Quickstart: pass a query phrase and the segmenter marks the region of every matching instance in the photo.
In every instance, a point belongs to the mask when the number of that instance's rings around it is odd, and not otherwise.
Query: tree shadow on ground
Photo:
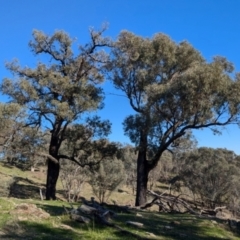
[[[61,216],[67,213],[65,211],[63,207],[64,206],[52,206],[44,204],[36,204],[36,206],[42,209],[48,213],[52,216]]]
[[[75,221],[69,220],[64,220],[63,223],[68,226],[70,226],[74,228],[79,228],[85,232],[86,232],[90,233],[88,235],[92,233],[96,233],[94,235],[97,233],[107,230],[109,230],[109,238],[105,238],[108,239],[129,239],[133,240],[142,239],[151,239],[149,238],[143,238],[140,236],[136,234],[132,234],[131,232],[123,232],[119,230],[109,226],[100,224],[97,222],[89,224],[79,223]],[[90,238],[85,238],[88,239]],[[92,238],[95,239],[97,238]]]
[[[141,211],[132,209],[128,211],[124,211],[124,208],[114,205],[102,204],[106,209],[110,209],[116,213],[116,217],[113,217],[112,222],[121,228],[127,231],[122,231],[113,227],[111,233],[118,239],[156,239],[155,237],[151,237],[152,234],[163,239],[172,239],[176,240],[180,239],[203,240],[208,240],[232,239],[231,236],[239,237],[238,233],[234,232],[230,233],[230,229],[224,220],[216,219],[212,220],[206,217],[202,217],[197,215],[185,214],[175,214]],[[139,229],[135,226],[130,226],[125,223],[128,221],[143,223],[143,227]],[[96,231],[100,231],[105,228],[109,228],[108,226],[102,225],[97,221],[94,225]],[[76,228],[80,224],[68,219],[65,223],[66,224]],[[81,224],[81,228],[86,230],[90,227],[88,225]],[[81,198],[82,202],[86,202],[90,203],[92,201],[88,201],[84,198]],[[144,236],[140,236],[140,231]]]
[[[3,162],[3,166],[7,168],[12,169],[15,167],[13,164],[7,162]]]
[[[234,232],[230,233],[230,229],[227,228],[224,221],[220,220],[215,220],[214,223],[209,219],[203,219],[196,217],[198,216],[183,214],[162,214],[146,212],[140,212],[131,216],[128,214],[121,214],[116,220],[116,224],[130,231],[135,231],[137,230],[135,226],[126,226],[126,221],[131,221],[143,223],[142,231],[154,234],[156,236],[168,239],[168,238],[176,240],[184,239],[199,240],[209,240],[232,239],[229,235],[237,237],[240,237],[238,233]],[[116,232],[116,235],[121,236],[122,232]],[[142,239],[155,239],[153,238],[145,237],[141,238]],[[224,231],[223,228],[228,230],[228,232]]]
[[[27,171],[30,167],[29,168],[29,164],[24,163],[26,162],[16,161],[11,162],[5,161],[3,161],[4,168],[5,167],[10,169],[17,168],[23,171]]]
[[[0,239],[7,240],[19,239],[38,240],[50,240],[48,239],[55,240],[60,240],[58,239],[64,240],[81,239],[81,238],[80,234],[75,232],[72,230],[58,227],[58,228],[54,227],[50,224],[45,223],[29,222],[25,221],[25,222],[12,223],[7,225],[4,229],[1,230],[0,235]]]
[[[13,182],[10,186],[9,193],[9,197],[19,198],[22,199],[27,199],[31,198],[34,199],[41,199],[40,196],[40,188],[43,188],[44,185],[40,184],[38,184],[35,182],[26,178],[18,177],[14,177],[14,181]]]

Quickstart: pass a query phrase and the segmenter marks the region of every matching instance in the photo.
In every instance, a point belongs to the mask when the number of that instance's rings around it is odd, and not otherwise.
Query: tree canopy
[[[35,68],[27,67],[21,67],[17,60],[7,63],[5,67],[13,73],[14,78],[5,78],[0,86],[2,93],[8,95],[11,103],[6,105],[0,105],[0,116],[5,121],[1,122],[3,129],[1,137],[3,144],[12,140],[13,134],[4,133],[15,133],[17,129],[22,128],[17,137],[19,141],[14,147],[23,148],[25,142],[33,142],[32,147],[40,145],[48,140],[49,144],[48,149],[48,168],[46,188],[46,199],[55,199],[56,184],[59,174],[59,159],[64,158],[74,162],[81,166],[98,164],[103,159],[108,158],[116,154],[116,143],[110,143],[106,138],[110,131],[111,125],[109,121],[102,121],[97,117],[89,118],[84,122],[77,122],[87,111],[95,111],[103,107],[104,92],[100,85],[108,76],[116,88],[123,91],[135,113],[126,117],[123,124],[125,133],[137,147],[137,186],[136,205],[140,205],[146,202],[147,187],[149,172],[155,168],[166,150],[172,151],[183,143],[187,146],[191,137],[191,129],[211,128],[216,134],[220,132],[222,126],[239,123],[240,97],[240,73],[235,74],[233,64],[223,57],[219,56],[214,57],[212,61],[207,61],[188,41],[175,42],[165,34],[157,33],[151,38],[145,38],[126,31],[121,32],[115,42],[103,37],[103,30],[98,31],[90,30],[90,42],[79,46],[77,55],[73,50],[74,39],[63,31],[56,31],[52,36],[38,30],[33,30],[33,38],[29,43],[30,50],[37,56],[44,56],[43,61],[38,62]],[[125,151],[126,156],[131,158],[135,156],[131,148],[131,152]],[[12,128],[5,118],[18,123]],[[102,50],[106,46],[111,48],[107,53]],[[41,138],[47,131],[49,138]],[[39,140],[34,141],[36,136]],[[19,117],[23,116],[20,122]]]
[[[190,189],[195,196],[199,196],[204,204],[211,208],[214,208],[221,203],[225,203],[232,200],[232,198],[236,196],[239,197],[239,175],[239,157],[232,151],[224,149],[215,149],[203,147],[191,152],[186,152],[179,156],[178,157],[177,162],[181,164],[182,167],[178,173],[184,184],[186,186]]]
[[[192,129],[200,129],[208,127],[216,131],[219,129],[216,127],[238,122],[238,118],[240,98],[239,93],[240,87],[239,74],[233,79],[233,64],[226,59],[220,56],[214,57],[213,62],[207,62],[197,50],[186,41],[176,43],[166,35],[160,33],[156,34],[151,38],[144,38],[127,31],[122,31],[119,35],[111,52],[111,62],[109,66],[111,73],[110,77],[116,88],[122,90],[128,98],[131,106],[136,113],[127,117],[124,122],[124,129],[125,133],[138,148],[139,152],[138,159],[138,181],[136,205],[142,205],[146,200],[146,186],[148,172],[156,166],[164,150],[170,149],[174,142]]]
[[[15,75],[14,79],[5,78],[2,83],[1,88],[2,92],[10,97],[12,102],[23,106],[27,109],[28,117],[25,126],[44,126],[50,129],[51,136],[49,146],[49,154],[46,199],[55,199],[55,193],[56,183],[59,173],[59,150],[64,139],[66,130],[70,123],[74,122],[85,112],[102,108],[103,104],[103,90],[97,85],[105,81],[100,69],[107,56],[99,48],[104,46],[108,43],[108,39],[102,37],[103,30],[99,31],[90,30],[90,35],[91,39],[89,43],[83,46],[79,46],[79,54],[74,54],[72,47],[74,41],[68,34],[63,31],[57,31],[50,36],[38,30],[33,30],[33,40],[29,41],[29,46],[34,55],[44,55],[48,61],[47,63],[39,62],[35,68],[25,67],[21,67],[16,60],[5,65]]]

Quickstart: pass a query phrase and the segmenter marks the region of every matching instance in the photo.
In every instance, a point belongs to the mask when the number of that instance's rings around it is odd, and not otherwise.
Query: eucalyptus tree
[[[221,203],[225,203],[229,202],[234,194],[234,190],[239,189],[239,184],[234,180],[238,177],[239,169],[237,165],[238,160],[236,154],[232,151],[225,149],[220,148],[216,149],[203,147],[188,153],[186,152],[178,156],[178,161],[184,163],[184,165],[180,171],[179,174],[185,186],[189,188],[194,194],[200,197],[202,202],[212,208],[214,208]]]
[[[14,141],[15,137],[18,132],[18,131],[22,126],[22,122],[24,118],[24,110],[19,104],[13,103],[8,103],[10,104],[4,103],[0,103],[0,126],[1,130],[0,137],[0,145],[1,151],[4,157],[6,157],[6,153],[11,147]]]
[[[46,152],[46,142],[45,133],[33,127],[27,126],[24,127],[23,122],[18,128],[15,133],[11,137],[11,141],[5,146],[4,153],[4,158],[8,160],[9,163],[15,164],[19,167],[23,169],[29,169],[30,167],[33,169],[39,165],[43,165],[45,161],[43,156],[40,154]]]
[[[14,79],[4,78],[1,88],[2,92],[10,97],[12,102],[17,103],[26,107],[29,115],[26,125],[31,126],[44,126],[50,128],[51,137],[49,143],[48,166],[46,189],[46,200],[55,199],[56,185],[59,174],[59,150],[64,139],[65,132],[70,123],[75,122],[84,112],[98,109],[102,107],[103,91],[98,85],[103,82],[104,78],[100,71],[101,66],[107,56],[99,48],[108,45],[108,40],[102,36],[103,31],[97,31],[91,30],[90,35],[91,39],[89,43],[83,46],[79,46],[79,50],[78,54],[74,54],[73,47],[74,40],[66,33],[62,31],[57,31],[50,36],[39,30],[33,30],[33,40],[28,44],[33,54],[42,56],[45,61],[39,62],[35,68],[25,67],[21,67],[17,61],[10,62],[5,66],[15,75]]]
[[[85,182],[89,182],[92,187],[94,193],[99,199],[102,202],[108,198],[112,192],[119,185],[123,179],[123,165],[121,161],[116,158],[118,151],[118,144],[110,141],[106,138],[110,132],[111,128],[111,125],[109,121],[101,121],[99,117],[96,116],[92,118],[87,118],[84,124],[75,124],[70,126],[66,131],[65,138],[66,138],[59,152],[62,159],[70,159],[75,163],[75,168],[73,164],[74,171],[65,171],[65,182],[74,180],[74,184],[78,185],[80,190],[81,185]],[[78,176],[78,171],[82,171],[86,172],[82,176]],[[81,168],[76,168],[77,163]]]
[[[107,157],[111,158],[115,152],[115,144],[110,144],[106,138],[110,131],[110,125],[109,121],[100,121],[99,117],[95,117],[93,118],[88,118],[84,124],[73,124],[66,130],[65,137],[66,138],[61,147],[59,152],[61,159],[61,164],[62,170],[60,176],[63,187],[66,192],[66,195],[69,201],[73,200],[76,201],[81,193],[83,185],[88,182],[94,171],[97,166],[102,161]],[[72,159],[71,163],[68,159]]]
[[[109,121],[101,121],[99,117],[96,116],[91,118],[87,118],[84,124],[76,124],[70,125],[68,129],[65,132],[65,140],[63,145],[59,150],[59,157],[63,159],[68,159],[76,163],[81,167],[88,166],[92,171],[102,161],[105,159],[114,157],[116,154],[118,149],[117,144],[113,142],[109,142],[107,138],[111,130],[111,125]]]
[[[211,128],[216,131],[218,126],[223,126],[237,121],[237,116],[239,109],[240,74],[233,81],[232,74],[234,69],[232,64],[223,57],[215,57],[211,62],[207,62],[198,51],[191,46],[188,42],[184,41],[177,43],[172,40],[167,36],[160,33],[156,34],[151,38],[146,38],[139,36],[127,31],[123,31],[119,35],[111,52],[111,63],[109,64],[110,76],[116,88],[122,90],[128,98],[131,106],[136,113],[125,118],[124,125],[124,130],[131,140],[138,148],[137,171],[137,186],[136,205],[144,204],[146,201],[148,174],[157,164],[165,150],[171,148],[172,145],[187,132],[192,129],[196,129]]]
[[[134,147],[130,145],[124,145],[119,148],[118,155],[119,155],[118,158],[121,159],[124,165],[126,176],[126,185],[131,188],[133,196],[135,194],[136,188],[136,179],[137,173],[136,169],[137,165],[137,153]]]
[[[122,161],[116,158],[112,158],[108,159],[104,159],[104,161],[101,161],[97,168],[94,171],[90,176],[89,184],[91,185],[93,193],[99,200],[102,203],[108,200],[110,196],[113,192],[125,179],[125,175],[124,166]]]
[[[17,166],[27,168],[31,166],[33,167],[37,165],[42,162],[43,158],[39,156],[39,152],[44,152],[45,148],[46,138],[45,133],[33,127],[29,126],[25,126],[25,122],[27,115],[25,109],[18,104],[14,103],[0,103],[0,125],[1,129],[0,138],[0,149],[2,158],[12,164],[17,164]]]

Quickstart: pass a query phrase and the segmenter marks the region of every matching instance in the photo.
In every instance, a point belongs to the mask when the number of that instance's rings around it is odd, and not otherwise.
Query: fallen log
[[[95,208],[84,204],[82,204],[79,208],[78,206],[78,210],[83,213],[86,214],[93,214],[99,212],[98,209]]]
[[[143,223],[136,222],[130,221],[126,221],[126,222],[127,225],[131,225],[137,227],[141,227],[139,228],[143,227]]]
[[[146,203],[138,207],[135,208],[145,209],[150,207],[153,206],[158,199],[158,197],[156,197],[151,201]]]
[[[165,205],[166,206],[167,206],[169,210],[168,212],[181,212],[179,206],[180,205],[182,206],[190,212],[190,213],[195,214],[200,214],[194,210],[190,207],[188,203],[180,198],[181,194],[177,196],[168,196],[170,195],[165,196],[163,192],[161,195],[160,195],[150,190],[147,193],[155,197],[154,198],[151,203],[152,205],[155,204],[159,206],[159,210],[163,209],[164,208],[166,209]],[[146,204],[146,206],[150,206],[150,204]],[[159,201],[159,202],[157,201],[158,199]]]
[[[216,214],[220,211],[222,211],[222,209],[226,209],[226,206],[222,206],[224,207],[217,207],[214,209],[202,209],[200,213],[201,215],[205,215],[216,216]]]
[[[84,216],[77,214],[71,214],[70,217],[70,219],[74,220],[81,223],[86,223],[86,224],[90,223],[91,219],[88,218]]]
[[[201,209],[200,215],[205,215],[216,216],[216,212],[214,210],[208,209],[203,209],[202,211]]]

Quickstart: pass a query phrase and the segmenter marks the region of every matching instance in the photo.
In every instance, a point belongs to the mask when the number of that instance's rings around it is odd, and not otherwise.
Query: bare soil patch
[[[45,219],[48,219],[50,216],[51,215],[42,209],[38,207],[34,204],[26,203],[21,203],[16,206],[15,209],[10,212],[10,214],[16,216],[20,221]]]

